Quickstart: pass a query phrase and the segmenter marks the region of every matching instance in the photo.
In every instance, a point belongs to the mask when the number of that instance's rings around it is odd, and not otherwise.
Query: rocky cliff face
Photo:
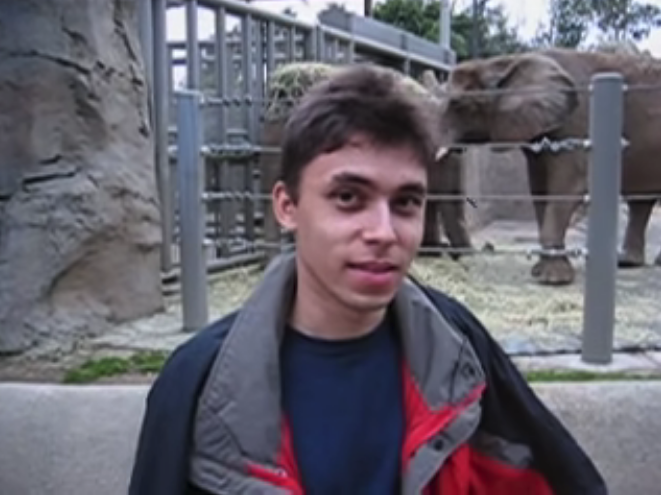
[[[71,344],[78,336],[102,334],[111,324],[153,313],[162,307],[159,266],[160,231],[146,85],[137,33],[135,0],[23,0],[0,2],[0,354],[18,352],[43,344]]]

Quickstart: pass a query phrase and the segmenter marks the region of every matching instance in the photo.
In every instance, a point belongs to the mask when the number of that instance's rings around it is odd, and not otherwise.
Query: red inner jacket
[[[512,467],[471,448],[469,444],[464,444],[454,451],[424,490],[423,495],[554,495],[550,487],[541,475],[534,470]],[[472,403],[480,398],[484,389],[484,385],[477,387],[463,402],[451,405],[438,411],[432,411],[418,389],[408,369],[404,366],[405,408],[407,429],[402,450],[402,471],[406,467],[408,460],[422,445],[441,431],[457,416]],[[250,465],[251,475],[281,488],[289,490],[292,495],[305,495],[293,448],[291,433],[286,419],[283,423],[281,449],[278,458],[279,471],[272,471],[258,465]]]

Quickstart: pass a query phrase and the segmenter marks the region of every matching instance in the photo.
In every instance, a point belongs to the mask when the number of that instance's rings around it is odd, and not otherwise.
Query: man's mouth
[[[360,263],[350,263],[349,266],[350,268],[360,270],[371,273],[379,274],[391,272],[397,270],[397,266],[395,264],[388,262],[364,262]]]

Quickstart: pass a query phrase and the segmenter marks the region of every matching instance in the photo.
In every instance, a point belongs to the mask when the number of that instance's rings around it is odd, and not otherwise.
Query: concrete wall
[[[0,495],[118,495],[126,492],[142,416],[147,388],[143,386],[68,386],[0,383]],[[661,417],[652,405],[661,403],[661,381],[640,382],[535,384],[534,388],[542,400],[565,424],[593,459],[609,485],[609,495],[659,494],[661,457],[657,436],[661,428]]]
[[[481,195],[506,195],[529,196],[526,165],[525,160],[521,152],[517,151],[502,153],[493,152],[486,148],[473,147],[466,152],[464,159],[464,178],[467,195],[474,198],[477,203],[477,209],[467,205],[467,213],[468,223],[471,230],[479,229],[496,220],[516,220],[521,221],[534,220],[534,215],[530,199],[480,200]]]

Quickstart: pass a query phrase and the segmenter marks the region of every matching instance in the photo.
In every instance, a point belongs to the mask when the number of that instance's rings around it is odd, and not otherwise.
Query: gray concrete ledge
[[[148,386],[143,385],[73,386],[0,383],[0,493],[4,495],[118,495],[125,494]],[[661,381],[636,381],[632,382],[549,383],[534,385],[541,398],[570,429],[599,466],[608,482],[612,495],[650,495],[658,493],[661,485],[661,412]]]

